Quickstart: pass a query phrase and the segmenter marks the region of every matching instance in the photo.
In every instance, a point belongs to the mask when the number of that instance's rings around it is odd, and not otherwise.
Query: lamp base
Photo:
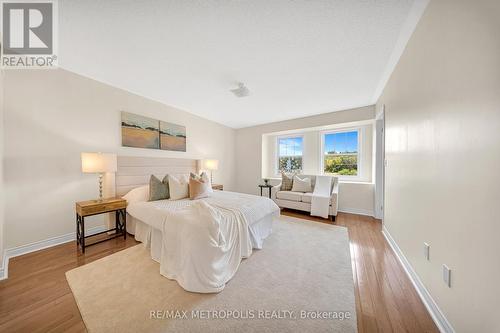
[[[103,173],[100,173],[99,176],[99,201],[102,201],[103,199]]]

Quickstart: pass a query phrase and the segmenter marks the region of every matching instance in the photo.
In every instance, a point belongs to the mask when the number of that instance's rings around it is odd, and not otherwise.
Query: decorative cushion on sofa
[[[276,194],[276,198],[278,199],[292,201],[300,202],[303,193],[299,192],[285,191],[278,191]]]
[[[293,180],[294,174],[288,174],[282,171],[281,173],[282,179],[280,191],[291,191],[293,186]]]
[[[311,182],[311,178],[306,177],[302,178],[298,177],[300,176],[295,175],[293,179],[293,183],[292,190],[294,192],[311,192],[312,190]]]

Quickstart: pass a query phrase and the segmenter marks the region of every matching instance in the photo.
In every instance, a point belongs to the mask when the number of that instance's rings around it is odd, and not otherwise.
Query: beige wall
[[[220,159],[219,170],[214,173],[214,182],[222,183],[228,189],[234,189],[235,168],[234,151],[235,134],[234,130],[191,114],[63,70],[21,70],[6,72],[5,77],[5,131],[4,164],[6,194],[5,247],[9,248],[74,232],[74,201],[95,198],[98,194],[97,175],[82,175],[80,167],[80,153],[87,151],[115,152],[122,155],[159,156],[197,158],[209,157]],[[187,126],[187,153],[121,147],[120,110],[139,114]],[[103,218],[92,221],[89,226],[101,224]]]
[[[375,106],[368,106],[349,110],[334,112],[308,117],[240,129],[236,130],[236,162],[237,176],[236,187],[238,191],[246,193],[259,194],[257,185],[262,182],[262,175],[267,173],[267,167],[272,163],[270,154],[263,154],[263,149],[271,149],[271,144],[269,140],[263,144],[262,136],[269,133],[286,131],[345,123],[350,123],[360,121],[371,120],[375,118]],[[374,198],[374,185],[371,183],[364,183],[360,184],[352,183],[342,183],[339,189],[339,196],[342,197],[342,192],[347,195],[339,200],[339,210],[356,212],[371,215],[373,214]]]
[[[385,105],[386,127],[386,157],[388,161],[386,173],[385,225],[445,315],[457,332],[499,332],[498,310],[500,270],[500,221],[498,209],[500,195],[500,1],[433,0],[422,17],[377,105]],[[452,270],[452,285],[449,289],[442,280],[441,264],[447,264]],[[430,261],[425,260],[423,254],[423,241],[431,244]]]
[[[3,156],[3,146],[4,128],[3,124],[4,112],[4,100],[3,96],[4,86],[4,71],[0,69],[0,270],[3,266],[3,259],[4,237],[4,198],[3,169],[3,165],[4,161]],[[0,278],[2,275],[0,271]]]

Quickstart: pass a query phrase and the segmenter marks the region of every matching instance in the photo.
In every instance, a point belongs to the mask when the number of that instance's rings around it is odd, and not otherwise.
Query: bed
[[[161,232],[163,223],[165,219],[171,212],[182,209],[194,204],[199,200],[180,199],[182,200],[169,200],[129,202],[127,209],[128,218],[127,227],[127,232],[135,236],[136,240],[141,242],[151,248],[151,258],[159,262],[161,251],[162,237]],[[234,192],[224,191],[214,191],[209,198],[200,199],[210,204],[230,208],[240,209],[247,220],[253,249],[262,249],[264,241],[272,232],[272,223],[273,219],[279,216],[279,209],[270,199],[262,197]]]
[[[150,248],[151,258],[160,263],[160,273],[168,278],[175,279],[185,290],[199,292],[219,292],[235,273],[241,259],[250,256],[253,249],[262,249],[266,238],[271,234],[273,220],[281,213],[278,207],[271,199],[247,194],[225,191],[213,191],[209,197],[197,200],[190,199],[147,201],[147,184],[151,173],[161,177],[166,174],[181,175],[199,171],[197,161],[188,159],[127,157],[118,157],[118,170],[116,176],[116,194],[127,198],[127,231],[146,246]],[[208,267],[203,267],[212,257],[199,260],[199,256],[214,250],[214,244],[208,245],[198,243],[213,242],[213,237],[209,239],[198,237],[196,243],[191,242],[187,247],[183,238],[189,238],[211,222],[200,222],[207,215],[218,216],[221,228],[240,228],[239,232],[231,230],[226,233],[227,242],[232,242],[231,248],[227,247],[226,252],[234,253],[229,257],[224,253],[215,253],[218,262]],[[192,262],[186,263],[187,259],[197,247],[200,255],[192,257]],[[226,272],[220,269],[221,263],[232,267]],[[176,269],[171,270],[163,267],[172,267],[171,263],[176,260],[182,263],[175,262]],[[212,266],[218,268],[214,274],[206,273]],[[206,277],[213,275],[212,281],[205,281]],[[190,228],[186,225],[190,225],[191,229],[183,230],[178,228]]]

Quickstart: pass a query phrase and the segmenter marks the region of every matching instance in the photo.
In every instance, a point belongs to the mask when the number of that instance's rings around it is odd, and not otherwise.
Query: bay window
[[[298,173],[302,172],[303,166],[303,136],[289,136],[285,137],[277,137],[277,175],[282,171],[287,172],[294,172]]]
[[[359,129],[354,130],[322,132],[322,158],[321,164],[323,173],[327,174],[343,176],[342,178],[353,178],[359,176],[360,169],[359,168]]]

